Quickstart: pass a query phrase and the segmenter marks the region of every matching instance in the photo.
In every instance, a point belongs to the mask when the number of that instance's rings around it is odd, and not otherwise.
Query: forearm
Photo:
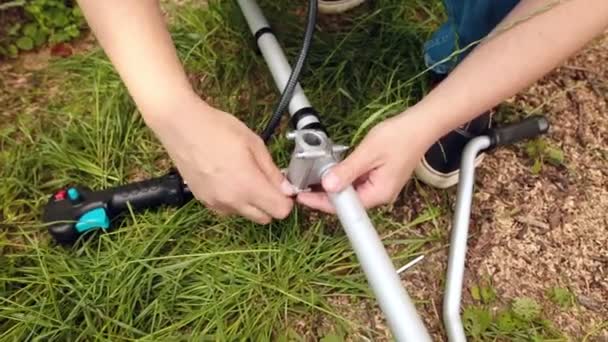
[[[419,115],[420,119],[434,127],[433,140],[503,101],[532,83],[553,69],[608,27],[608,0],[575,0],[563,1],[555,6],[556,0],[523,0],[512,12],[499,27],[493,36],[485,41],[479,46],[441,83],[416,106],[413,115]],[[520,20],[547,6],[553,6],[549,10],[539,13],[509,28],[510,23]]]
[[[170,109],[171,103],[191,94],[193,91],[177,55],[172,41],[167,29],[157,0],[78,0],[79,4],[83,11],[91,28],[125,83],[138,106],[145,116],[149,117]]]

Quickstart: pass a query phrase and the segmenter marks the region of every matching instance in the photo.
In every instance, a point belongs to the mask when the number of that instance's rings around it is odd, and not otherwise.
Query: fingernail
[[[323,187],[324,187],[326,191],[337,191],[338,188],[341,180],[339,178],[334,172],[330,171],[323,177]]]
[[[281,192],[287,196],[292,196],[296,194],[296,190],[294,186],[286,179],[284,179],[280,186]]]

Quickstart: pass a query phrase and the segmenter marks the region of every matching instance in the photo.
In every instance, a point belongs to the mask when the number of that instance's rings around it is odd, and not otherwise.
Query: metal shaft
[[[330,199],[335,208],[339,218],[364,271],[381,308],[385,315],[392,332],[397,341],[407,341],[420,342],[431,341],[430,337],[410,298],[401,283],[398,274],[366,212],[352,186],[350,186],[341,192],[330,194]]]
[[[396,339],[402,341],[422,342],[431,341],[430,337],[412,302],[402,286],[398,275],[381,241],[355,191],[352,186],[339,193],[330,194],[331,200],[336,209],[339,218],[358,258]],[[291,68],[277,40],[271,32],[270,27],[261,10],[255,0],[237,0],[252,32],[257,38],[258,46],[272,74],[278,89],[283,90],[291,72]],[[291,115],[304,108],[311,107],[310,103],[304,94],[302,88],[298,85],[289,106],[289,111]],[[322,165],[315,165],[314,169],[318,172],[317,179],[321,178],[323,172],[338,161],[329,157]],[[296,124],[297,129],[301,129],[313,122],[319,122],[315,116],[309,116],[299,120]],[[326,146],[329,152],[333,150],[333,144],[328,137],[326,141],[313,144],[315,146]]]
[[[450,342],[466,342],[466,337],[460,314],[460,310],[461,296],[465,266],[465,260],[467,249],[468,232],[474,185],[475,167],[475,159],[479,152],[487,148],[491,145],[490,137],[482,136],[473,139],[465,147],[462,158],[460,171],[456,205],[451,236],[446,283],[446,288],[444,296],[443,311],[444,324],[447,332],[448,338]]]
[[[272,32],[269,24],[255,0],[238,0],[238,3],[253,35],[257,37],[257,44],[261,52],[272,75],[277,88],[281,91],[285,88],[292,70],[292,69],[280,45],[275,36]],[[299,84],[298,84],[295,89],[289,105],[289,113],[292,115],[302,108],[312,107],[310,103]],[[305,120],[297,123],[297,129],[304,127],[312,122],[319,122],[315,118],[310,117]],[[260,31],[265,33],[260,35]]]

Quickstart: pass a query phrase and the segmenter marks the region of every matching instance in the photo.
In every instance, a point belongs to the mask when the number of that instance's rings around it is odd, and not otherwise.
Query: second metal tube
[[[479,152],[489,147],[491,144],[490,138],[486,136],[481,136],[470,141],[463,152],[460,171],[456,205],[451,236],[447,275],[446,280],[446,287],[443,306],[443,317],[447,335],[450,342],[466,342],[466,337],[460,314],[461,297],[465,265],[465,260],[467,248],[469,222],[471,209],[474,185],[475,165],[475,160]]]

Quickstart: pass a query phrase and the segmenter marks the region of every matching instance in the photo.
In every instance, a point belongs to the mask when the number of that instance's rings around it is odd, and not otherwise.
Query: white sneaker
[[[319,10],[322,13],[329,14],[333,14],[342,13],[354,8],[366,1],[364,0],[318,0]]]

